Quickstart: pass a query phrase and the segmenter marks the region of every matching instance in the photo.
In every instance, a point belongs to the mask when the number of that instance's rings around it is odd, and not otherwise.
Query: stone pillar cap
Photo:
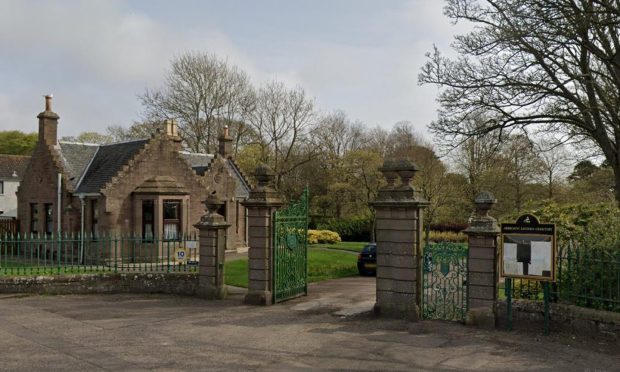
[[[215,192],[210,193],[206,199],[203,203],[206,208],[206,214],[202,216],[200,222],[194,225],[196,228],[209,227],[218,227],[225,228],[231,225],[225,222],[225,217],[218,213],[219,207],[224,204],[224,201],[219,198]]]
[[[263,163],[259,163],[252,175],[257,179],[258,184],[261,186],[265,186],[269,184],[275,177],[275,172],[267,165]]]
[[[495,199],[492,193],[487,191],[481,191],[475,198],[475,204],[493,204],[497,203],[497,199]]]
[[[421,169],[415,163],[409,160],[405,159],[401,159],[399,160],[385,160],[383,164],[379,169],[379,171],[406,171],[404,170],[411,171],[418,171]]]

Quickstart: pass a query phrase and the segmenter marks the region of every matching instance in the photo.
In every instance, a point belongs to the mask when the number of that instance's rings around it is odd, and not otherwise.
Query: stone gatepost
[[[245,304],[262,305],[272,305],[273,284],[272,280],[273,260],[273,213],[284,204],[278,192],[273,188],[274,172],[267,166],[261,163],[254,172],[258,185],[250,191],[249,199],[242,203],[247,209],[249,273],[249,279],[248,292],[245,298]]]
[[[387,185],[381,188],[375,201],[370,204],[375,210],[377,254],[376,287],[376,295],[375,314],[382,316],[418,320],[421,301],[421,271],[418,271],[418,263],[421,256],[421,237],[423,217],[423,208],[429,205],[427,201],[419,197],[410,183],[415,173],[419,170],[415,164],[405,160],[400,160],[395,162],[386,161],[380,170],[387,181]],[[400,180],[399,185],[395,185],[396,179]]]
[[[207,213],[201,218],[200,222],[194,225],[199,231],[199,252],[200,256],[199,265],[199,283],[197,292],[197,296],[209,299],[221,299],[225,298],[227,294],[226,287],[224,283],[224,270],[226,243],[226,229],[231,225],[225,222],[225,217],[217,213],[218,208],[225,203],[219,199],[212,193],[204,202]]]
[[[499,279],[498,268],[498,252],[497,241],[500,231],[497,220],[488,214],[496,200],[490,192],[480,192],[475,199],[475,211],[469,221],[469,226],[464,232],[468,237],[468,253],[467,298],[468,312],[466,316],[466,324],[489,328],[495,328],[497,285]]]

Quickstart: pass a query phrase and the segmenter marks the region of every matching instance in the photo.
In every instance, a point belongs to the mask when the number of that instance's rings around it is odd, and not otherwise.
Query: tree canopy
[[[431,53],[419,76],[420,83],[431,83],[440,86],[439,100],[441,107],[438,119],[430,125],[432,131],[458,143],[465,138],[494,131],[504,135],[514,130],[521,130],[526,133],[551,133],[557,141],[586,141],[594,144],[599,154],[603,155],[614,171],[616,199],[620,203],[620,71],[620,2],[611,0],[448,0],[444,13],[455,21],[469,21],[475,27],[469,34],[456,36],[453,47],[459,56],[452,58],[444,57],[437,48]],[[482,115],[487,118],[474,126],[464,125],[470,120]]]
[[[30,155],[36,146],[38,139],[38,133],[26,133],[19,131],[0,131],[0,154],[19,155]]]

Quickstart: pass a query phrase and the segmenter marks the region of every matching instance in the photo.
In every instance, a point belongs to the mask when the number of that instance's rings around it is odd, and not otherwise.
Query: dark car
[[[363,248],[361,252],[358,256],[357,265],[359,273],[363,276],[368,275],[376,275],[376,243],[370,243]]]

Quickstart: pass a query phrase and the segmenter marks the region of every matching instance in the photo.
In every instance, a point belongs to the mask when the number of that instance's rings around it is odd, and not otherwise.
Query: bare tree
[[[164,87],[159,90],[147,90],[138,96],[144,108],[144,116],[147,121],[161,121],[165,119],[176,119],[179,124],[179,133],[189,148],[195,152],[211,152],[215,147],[218,131],[224,125],[230,125],[238,138],[244,134],[243,121],[253,109],[254,95],[246,73],[213,55],[198,53],[186,53],[173,60],[166,76]],[[237,145],[241,140],[237,138]]]
[[[468,34],[457,36],[453,45],[459,56],[453,59],[443,57],[436,48],[419,75],[419,82],[437,84],[441,89],[439,97],[441,108],[438,120],[430,126],[434,132],[459,139],[491,131],[508,132],[533,126],[538,131],[562,134],[564,140],[587,139],[595,143],[615,172],[616,198],[620,204],[620,75],[620,3],[615,0],[447,0],[444,14],[456,21],[468,21],[474,24],[474,30]],[[461,125],[469,118],[482,112],[491,113],[494,117],[482,126],[472,128]]]
[[[362,148],[364,143],[364,129],[361,123],[354,123],[349,120],[344,112],[340,111],[335,112],[322,116],[313,132],[314,143],[319,150],[323,159],[323,165],[329,169],[341,166],[342,158],[349,152]]]
[[[111,142],[117,142],[149,138],[153,134],[158,130],[164,130],[164,126],[163,122],[150,122],[146,121],[144,122],[135,122],[128,128],[117,125],[110,126],[106,128],[107,136],[111,138]]]
[[[545,139],[541,139],[534,144],[540,160],[543,174],[543,182],[548,186],[548,198],[551,199],[553,198],[554,185],[557,183],[559,178],[563,178],[569,173],[568,168],[571,163],[571,158],[563,144],[557,144],[553,141]]]
[[[310,143],[311,137],[310,133],[316,124],[316,114],[314,110],[314,100],[310,98],[302,88],[288,89],[280,82],[273,81],[264,85],[258,90],[254,109],[248,117],[248,123],[256,133],[261,149],[261,160],[271,166],[276,174],[276,182],[279,188],[285,176],[303,164],[311,160],[316,153],[316,149]]]
[[[526,136],[520,135],[513,135],[504,142],[500,156],[500,165],[507,176],[507,182],[510,184],[512,192],[509,194],[514,201],[514,211],[521,211],[524,203],[525,189],[526,185],[533,183],[539,178],[543,171],[543,165],[535,149],[534,145]]]

